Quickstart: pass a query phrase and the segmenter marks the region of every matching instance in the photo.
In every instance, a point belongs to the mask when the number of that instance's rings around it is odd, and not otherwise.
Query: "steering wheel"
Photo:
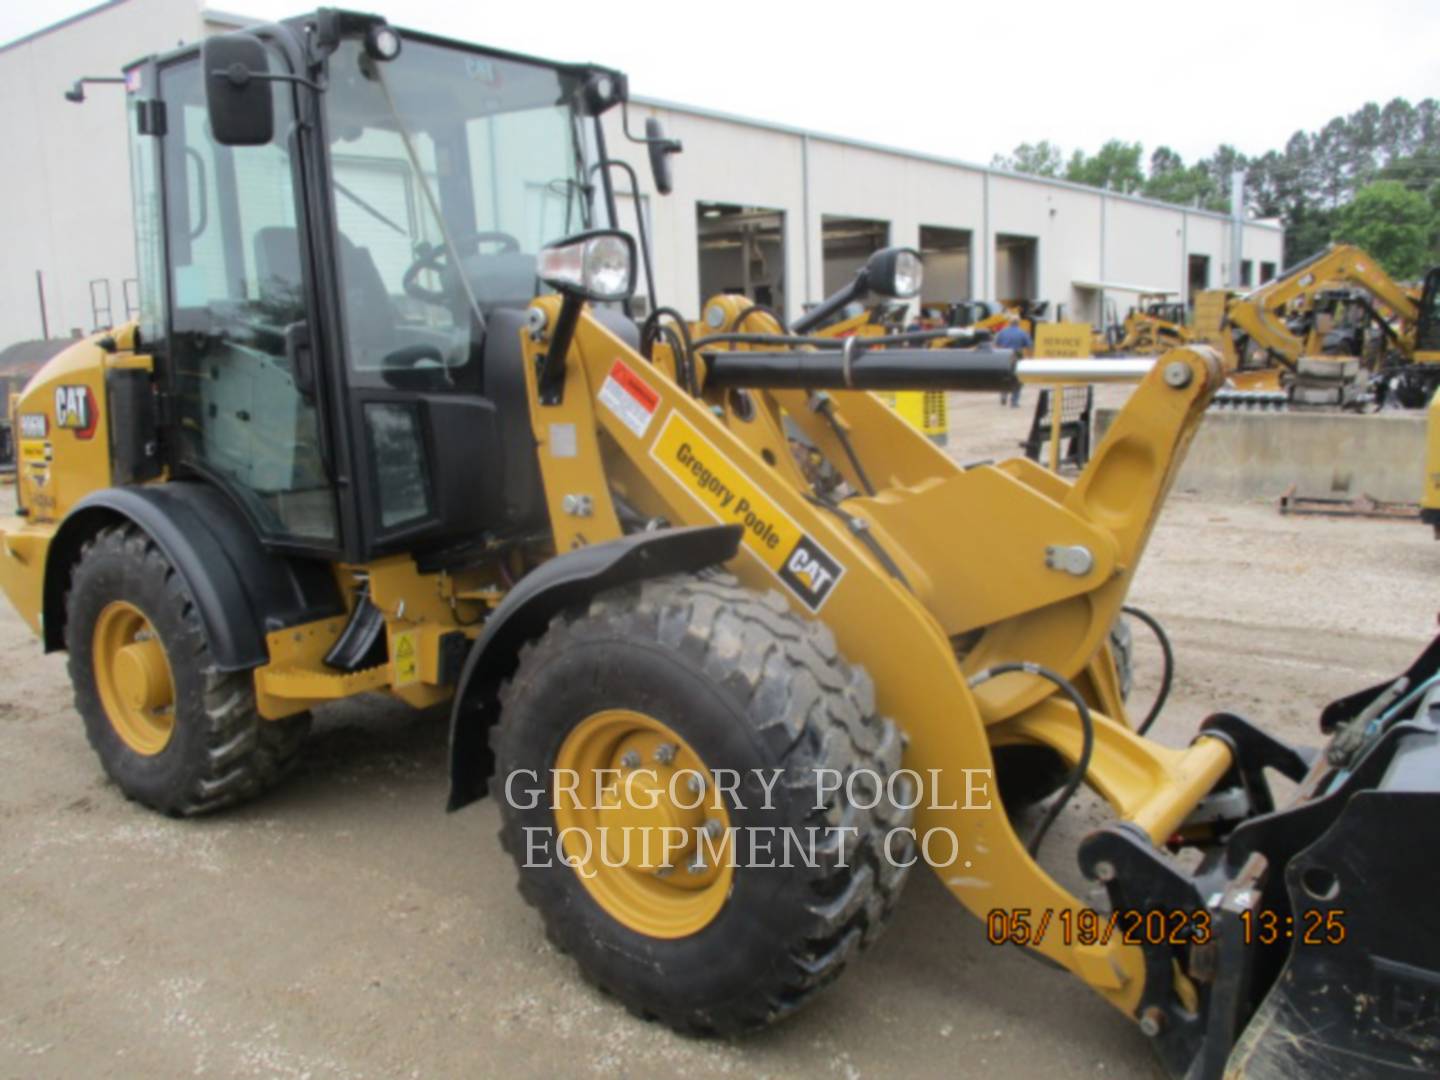
[[[402,281],[402,287],[405,294],[415,299],[442,306],[448,305],[453,298],[445,289],[430,289],[419,284],[418,279],[421,273],[434,270],[444,276],[449,269],[449,252],[445,244],[419,244],[415,259],[405,271]],[[500,245],[498,254],[518,253],[520,246],[518,239],[510,234],[498,231],[478,231],[456,238],[455,247],[463,250],[479,244],[492,243]]]

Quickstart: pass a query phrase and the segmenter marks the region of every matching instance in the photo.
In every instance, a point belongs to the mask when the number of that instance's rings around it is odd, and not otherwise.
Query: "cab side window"
[[[215,143],[209,128],[200,63],[194,58],[161,70],[160,86],[168,117],[164,157],[171,318],[169,353],[179,425],[179,462],[228,488],[245,506],[264,535],[281,541],[332,544],[337,536],[334,496],[322,462],[315,403],[298,390],[286,349],[286,330],[306,321],[304,254],[297,219],[289,135],[294,123],[291,90],[282,83],[274,86],[276,140],[261,147],[225,147]]]

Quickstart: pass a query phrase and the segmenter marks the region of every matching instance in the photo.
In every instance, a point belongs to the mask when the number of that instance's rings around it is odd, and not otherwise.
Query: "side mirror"
[[[669,158],[682,150],[682,142],[666,137],[661,123],[656,117],[647,117],[645,123],[645,137],[653,179],[657,192],[662,195],[669,195],[673,190],[673,180]]]
[[[263,43],[252,34],[231,33],[208,38],[203,42],[201,59],[209,121],[214,137],[219,144],[230,146],[255,146],[271,143],[274,133],[274,107],[269,77],[269,58]]]

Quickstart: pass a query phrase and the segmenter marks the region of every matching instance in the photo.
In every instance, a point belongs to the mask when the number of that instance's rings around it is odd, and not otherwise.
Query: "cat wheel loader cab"
[[[624,103],[624,77],[601,67],[555,64],[403,31],[373,17],[323,11],[149,59],[128,69],[143,315],[135,323],[77,344],[43,368],[19,399],[19,513],[0,523],[0,584],[49,649],[67,649],[77,708],[104,767],[125,795],[169,814],[199,814],[263,791],[293,762],[312,706],[376,690],[421,707],[450,701],[452,810],[492,794],[525,897],[585,975],[639,1013],[691,1033],[740,1034],[804,1005],[885,929],[911,866],[923,859],[999,941],[1025,946],[1086,982],[1147,1035],[1173,1076],[1284,1075],[1342,1051],[1399,1076],[1437,1064],[1436,932],[1401,834],[1428,850],[1440,746],[1429,716],[1435,649],[1393,686],[1335,704],[1323,718],[1344,752],[1324,766],[1226,712],[1211,716],[1186,748],[1159,745],[1130,723],[1109,641],[1160,507],[1226,367],[1214,350],[1188,346],[1154,360],[1023,360],[954,329],[874,335],[819,326],[864,292],[891,299],[919,294],[919,262],[896,248],[875,254],[852,287],[795,329],[735,296],[708,301],[703,321],[656,313],[641,330],[622,314],[645,249],[617,230],[601,114]],[[1000,391],[1057,378],[1139,382],[1085,469],[1071,482],[1022,459],[961,467],[878,400],[876,391]],[[1080,868],[1109,898],[1098,913],[1035,861],[1046,831],[1084,783],[1115,815],[1081,844]],[[1318,918],[1328,951],[1306,952],[1275,929]],[[663,192],[669,140],[648,123],[645,142]],[[1265,770],[1302,783],[1299,801],[1278,809]],[[1059,789],[1033,827],[1020,828],[1016,806]]]

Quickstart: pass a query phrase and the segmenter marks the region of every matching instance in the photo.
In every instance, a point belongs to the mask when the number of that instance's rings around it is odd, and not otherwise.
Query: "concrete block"
[[[1277,498],[1293,486],[1299,496],[1349,499],[1363,495],[1384,501],[1417,502],[1421,495],[1426,447],[1426,419],[1424,413],[1388,412],[1376,414],[1212,410],[1206,413],[1177,479],[1176,489],[1239,499]],[[1118,410],[1104,407],[1096,412],[1096,448]]]

